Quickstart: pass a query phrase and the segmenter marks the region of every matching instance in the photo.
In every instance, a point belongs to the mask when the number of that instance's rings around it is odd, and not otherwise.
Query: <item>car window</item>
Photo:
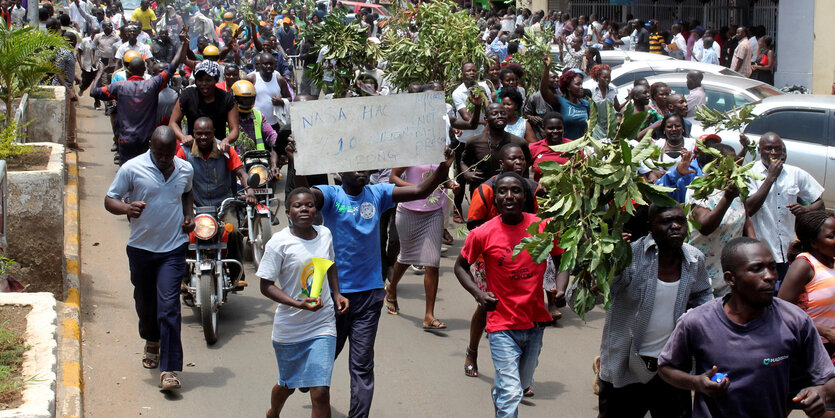
[[[726,112],[734,108],[735,106],[734,94],[730,92],[711,89],[705,88],[706,96],[706,104],[708,108],[722,112]]]
[[[644,78],[652,76],[657,74],[657,72],[652,70],[645,70],[643,71],[636,71],[623,74],[615,78],[612,82],[615,86],[622,86],[631,83],[635,80],[639,78]]]
[[[787,110],[777,110],[761,116],[753,121],[746,127],[745,132],[757,135],[761,135],[767,132],[776,132],[781,138],[809,142],[828,146],[826,131],[826,112],[821,110],[800,110],[791,109]]]
[[[686,97],[689,93],[689,89],[685,86],[670,86],[671,89],[673,93],[680,94]]]
[[[747,91],[753,94],[760,99],[772,96],[779,95],[783,94],[783,93],[768,85],[763,85],[759,86],[752,87],[747,89]]]

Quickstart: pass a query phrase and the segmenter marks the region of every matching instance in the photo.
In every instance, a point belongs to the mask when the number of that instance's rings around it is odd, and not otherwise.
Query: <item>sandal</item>
[[[456,208],[454,211],[453,218],[453,222],[460,224],[462,224],[466,223],[466,222],[459,211]]]
[[[388,314],[395,315],[399,315],[399,310],[398,303],[396,299],[391,299],[387,296],[385,299],[385,306],[387,310]]]
[[[445,230],[443,230],[442,244],[450,246],[454,244],[454,240],[449,231]]]
[[[465,375],[469,377],[478,377],[477,359],[477,355],[478,355],[477,351],[472,350],[468,347],[466,351],[465,360]],[[467,364],[467,360],[471,360],[472,364]]]
[[[445,324],[436,318],[429,323],[424,323],[423,325],[423,329],[426,330],[434,330],[445,329],[447,328],[446,324]]]
[[[143,367],[147,369],[154,369],[159,366],[160,348],[160,344],[157,342],[146,342],[143,355],[142,362]],[[155,349],[156,353],[151,351]]]
[[[161,391],[169,391],[181,388],[181,384],[175,372],[162,372],[160,376],[160,385]]]
[[[387,310],[388,314],[393,315],[399,315],[399,308],[398,303],[396,298],[391,299],[388,295],[388,284],[386,284],[384,288],[385,288],[386,294],[384,305]]]

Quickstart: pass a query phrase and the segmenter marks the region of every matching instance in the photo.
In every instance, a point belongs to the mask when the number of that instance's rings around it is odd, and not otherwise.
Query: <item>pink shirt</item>
[[[428,212],[440,209],[444,209],[446,204],[446,197],[442,189],[438,188],[426,198],[407,202],[403,202],[399,204],[401,208],[419,212]],[[408,167],[400,177],[405,181],[415,185],[419,184],[431,176],[434,171],[439,167],[439,164],[432,164],[430,165],[423,165]]]

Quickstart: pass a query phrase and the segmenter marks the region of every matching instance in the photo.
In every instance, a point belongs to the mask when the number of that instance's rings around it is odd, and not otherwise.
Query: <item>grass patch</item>
[[[0,410],[15,408],[21,404],[21,390],[26,382],[22,375],[22,365],[24,358],[24,353],[31,347],[25,344],[24,337],[26,325],[26,314],[31,310],[31,306],[19,306],[14,305],[0,307]]]

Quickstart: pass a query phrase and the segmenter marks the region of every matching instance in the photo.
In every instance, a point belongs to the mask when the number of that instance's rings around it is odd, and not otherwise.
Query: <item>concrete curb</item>
[[[80,287],[80,238],[77,152],[69,150],[66,154],[66,180],[64,206],[64,289],[65,300],[60,314],[61,321],[59,359],[60,375],[56,395],[56,417],[83,417],[82,403],[83,387],[81,342]]]

